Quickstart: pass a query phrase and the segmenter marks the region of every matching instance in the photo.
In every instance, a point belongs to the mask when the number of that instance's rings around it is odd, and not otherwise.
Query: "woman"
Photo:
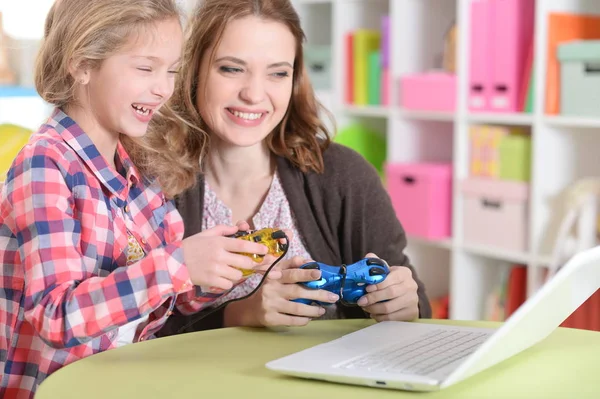
[[[161,335],[227,326],[303,325],[316,318],[346,318],[371,317],[377,320],[409,320],[431,316],[431,309],[423,286],[403,252],[406,245],[405,233],[397,219],[387,194],[375,169],[354,151],[330,142],[328,131],[319,117],[320,105],[315,98],[303,62],[303,32],[296,12],[288,0],[205,0],[190,21],[181,74],[172,105],[187,122],[185,128],[190,136],[208,135],[207,145],[201,149],[203,170],[196,185],[178,198],[177,203],[186,227],[186,234],[193,234],[217,224],[246,220],[252,228],[276,227],[289,229],[293,234],[283,273],[274,278],[268,278],[258,292],[246,299],[231,303],[200,321],[177,314],[171,317]],[[372,286],[355,308],[334,303],[340,298],[327,292],[304,289],[295,283],[319,278],[318,272],[296,268],[309,259],[333,265],[351,264],[367,256],[379,256],[391,265],[391,272],[381,285]],[[257,274],[220,299],[221,303],[248,294],[256,287],[262,276]],[[304,298],[333,303],[325,308],[291,302],[295,298]],[[173,121],[163,121],[165,131],[184,128]]]

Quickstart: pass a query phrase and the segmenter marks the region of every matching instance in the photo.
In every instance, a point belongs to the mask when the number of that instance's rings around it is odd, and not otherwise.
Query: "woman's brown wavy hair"
[[[328,111],[317,101],[304,65],[303,50],[305,35],[300,25],[299,16],[289,0],[203,0],[188,22],[186,38],[182,61],[182,67],[174,94],[168,106],[178,116],[169,118],[156,118],[148,138],[154,142],[155,148],[165,148],[161,141],[178,141],[181,137],[180,156],[195,158],[198,165],[209,150],[210,130],[196,107],[198,97],[205,86],[199,73],[202,59],[207,56],[213,61],[227,24],[231,21],[250,16],[281,23],[288,27],[296,40],[296,55],[294,63],[293,88],[289,107],[281,122],[266,138],[268,146],[272,152],[286,158],[303,171],[322,172],[324,168],[322,152],[330,144],[330,136],[327,128],[319,116],[320,111],[330,116]],[[195,182],[195,178],[180,181],[180,186],[191,187]],[[180,179],[182,174],[176,174]]]

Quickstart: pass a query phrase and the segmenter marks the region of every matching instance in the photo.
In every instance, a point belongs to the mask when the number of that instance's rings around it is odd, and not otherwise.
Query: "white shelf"
[[[556,127],[587,128],[600,128],[600,118],[571,117],[567,116],[545,116],[543,119],[544,123],[550,126]]]
[[[529,114],[515,114],[493,113],[470,113],[467,117],[468,122],[472,123],[489,124],[515,125],[524,126],[531,125],[534,123],[534,119],[533,115]]]
[[[343,105],[342,112],[352,115],[368,117],[388,118],[389,117],[399,117],[411,120],[438,121],[451,122],[455,120],[456,114],[452,112],[430,111],[422,111],[410,110],[392,107],[378,106],[367,106]]]
[[[462,247],[463,250],[471,254],[482,256],[493,259],[509,262],[524,264],[528,264],[533,258],[528,253],[524,253],[509,251],[504,250],[496,248],[477,245],[463,244]]]
[[[538,256],[533,256],[532,258],[532,262],[535,262],[538,266],[543,268],[547,267],[552,263],[552,259],[551,255],[540,255]]]
[[[380,106],[360,106],[346,105],[342,108],[342,112],[346,113],[350,115],[369,117],[386,118],[390,116],[392,112],[392,110],[388,108]]]
[[[551,260],[549,255],[536,256],[526,252],[521,252],[507,251],[502,249],[472,244],[456,244],[451,238],[436,240],[427,239],[410,235],[406,237],[409,247],[419,246],[425,248],[437,248],[449,250],[461,250],[467,253],[501,261],[521,264],[536,263],[543,267],[550,265]]]
[[[397,114],[401,117],[406,119],[417,120],[445,121],[452,122],[456,119],[456,113],[451,112],[431,111],[417,111],[411,110],[401,109]]]
[[[468,109],[470,10],[471,0],[339,0],[325,1],[330,7],[309,6],[311,1],[295,0],[303,16],[325,11],[331,13],[334,83],[332,109],[340,127],[348,117],[360,117],[367,123],[379,126],[386,135],[389,162],[445,162],[453,164],[453,238],[445,240],[427,240],[409,236],[407,252],[421,279],[437,293],[441,291],[440,279],[446,278],[445,288],[450,297],[451,318],[477,319],[482,318],[486,297],[498,281],[495,265],[524,264],[528,266],[528,294],[534,293],[539,287],[540,278],[550,261],[557,220],[562,216],[561,196],[572,183],[583,177],[600,176],[600,135],[593,129],[600,128],[600,118],[583,118],[545,115],[548,14],[552,12],[590,13],[600,14],[600,0],[537,0],[535,11],[534,51],[535,61],[533,74],[536,80],[532,114],[476,113]],[[528,240],[530,247],[525,251],[516,253],[495,248],[466,244],[460,235],[463,229],[461,180],[467,178],[470,164],[469,127],[474,124],[526,126],[532,132],[531,177],[528,204]],[[382,15],[390,15],[391,35],[390,71],[391,72],[390,107],[352,106],[345,103],[346,78],[346,33],[358,28],[379,29]],[[453,21],[459,21],[457,55],[457,103],[455,112],[435,112],[406,110],[399,106],[399,78],[404,74],[420,72],[438,67],[444,44],[443,37]],[[320,20],[311,22],[303,19],[303,26],[318,30]]]

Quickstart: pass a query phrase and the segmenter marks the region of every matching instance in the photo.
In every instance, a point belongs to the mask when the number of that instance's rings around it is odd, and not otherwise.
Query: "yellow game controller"
[[[260,243],[268,247],[268,254],[275,256],[280,256],[287,250],[288,244],[288,239],[285,233],[281,229],[267,228],[258,230],[240,231],[229,237]],[[264,255],[248,253],[242,253],[240,254],[248,256],[258,263],[264,260]],[[238,269],[243,272],[243,276],[247,277],[255,273],[253,270],[243,269]],[[286,242],[280,242],[283,238]]]

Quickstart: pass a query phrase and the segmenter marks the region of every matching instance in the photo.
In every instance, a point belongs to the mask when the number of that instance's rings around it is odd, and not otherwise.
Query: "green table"
[[[580,330],[559,328],[544,341],[520,354],[457,385],[441,391],[430,393],[416,393],[338,384],[281,376],[265,368],[266,362],[320,343],[331,340],[372,324],[370,320],[312,321],[307,327],[266,329],[232,328],[194,333],[147,341],[108,351],[76,362],[51,375],[39,388],[36,399],[74,399],[193,398],[321,398],[364,399],[369,397],[386,398],[512,398],[600,398],[600,376],[596,370],[600,360],[600,333]],[[495,327],[495,323],[428,320],[422,322],[445,323],[460,325]]]

